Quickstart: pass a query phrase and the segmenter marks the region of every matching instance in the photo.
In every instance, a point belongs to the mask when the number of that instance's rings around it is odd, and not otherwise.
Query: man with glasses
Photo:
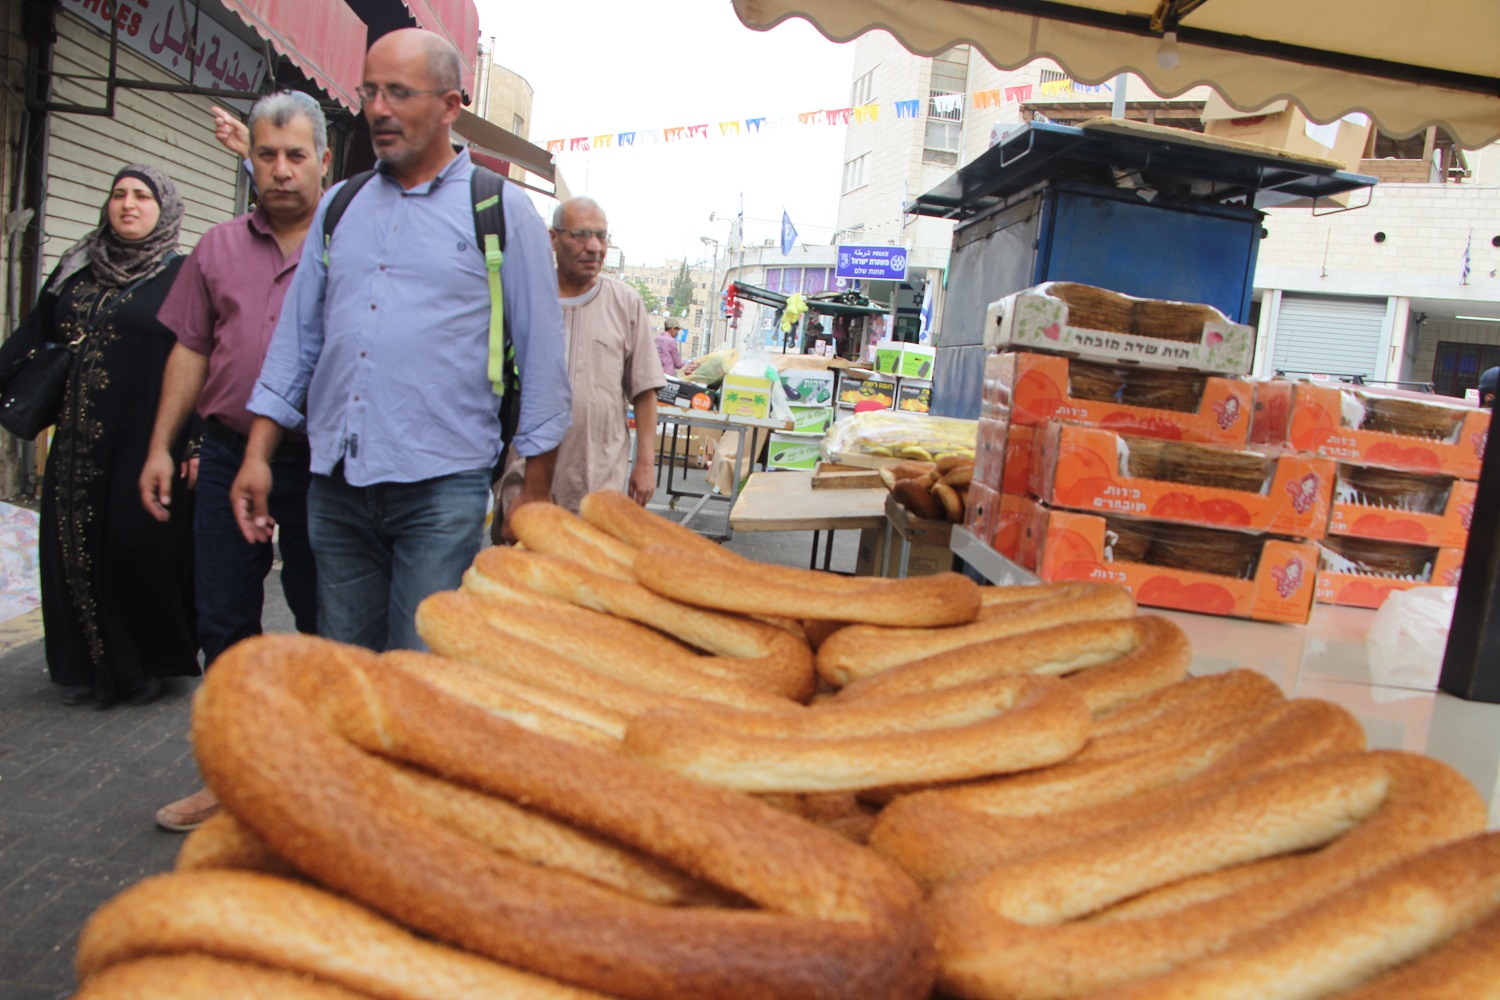
[[[323,254],[308,255],[298,269],[249,404],[255,419],[231,497],[241,531],[251,542],[269,539],[274,521],[266,502],[273,480],[270,460],[284,431],[305,428],[310,443],[309,534],[317,565],[320,635],[377,650],[424,647],[414,627],[414,609],[430,593],[455,588],[481,545],[491,474],[501,446],[498,402],[488,378],[490,299],[484,257],[476,246],[470,155],[451,146],[448,130],[461,111],[461,61],[449,42],[432,32],[404,28],[381,37],[368,51],[361,93],[379,168],[350,201]],[[512,449],[529,458],[519,500],[547,499],[558,445],[569,427],[571,398],[566,375],[556,278],[542,220],[519,187],[504,186],[503,302],[524,390]],[[324,199],[310,226],[319,233],[331,198]]]
[[[644,507],[655,492],[656,391],[666,384],[644,303],[635,288],[602,273],[609,235],[605,213],[594,200],[582,196],[559,204],[553,214],[551,231],[564,324],[563,335],[570,383],[573,388],[572,425],[559,450],[551,495],[556,503],[576,512],[585,494],[601,489],[623,489]],[[510,512],[530,462],[510,460],[498,488],[501,509]],[[626,404],[634,406],[636,438],[633,471]]]

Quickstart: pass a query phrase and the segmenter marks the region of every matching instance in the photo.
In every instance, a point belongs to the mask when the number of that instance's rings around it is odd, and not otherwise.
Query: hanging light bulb
[[[1178,39],[1176,30],[1169,30],[1164,33],[1156,56],[1156,61],[1161,68],[1169,70],[1176,68],[1180,62],[1180,52],[1178,46]]]

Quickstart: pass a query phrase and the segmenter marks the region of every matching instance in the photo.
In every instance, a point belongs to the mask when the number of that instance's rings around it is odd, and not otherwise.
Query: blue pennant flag
[[[797,232],[790,219],[788,213],[784,209],[781,227],[781,251],[784,256],[788,254],[795,243],[797,238]]]
[[[925,282],[924,294],[919,314],[920,321],[919,330],[919,344],[931,344],[933,314],[934,310],[933,293],[934,280],[930,277]]]

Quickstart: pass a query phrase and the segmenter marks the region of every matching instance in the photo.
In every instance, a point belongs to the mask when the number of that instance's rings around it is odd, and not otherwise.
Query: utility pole
[[[699,240],[705,245],[712,244],[714,250],[709,293],[707,297],[707,313],[708,321],[705,333],[705,348],[703,353],[709,353],[713,347],[713,334],[715,323],[719,309],[718,300],[714,297],[718,292],[717,258],[720,244],[718,240],[702,235]]]

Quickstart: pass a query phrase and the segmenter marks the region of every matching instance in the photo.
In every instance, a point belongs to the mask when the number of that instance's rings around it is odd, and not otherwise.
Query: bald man
[[[467,151],[454,151],[448,134],[462,107],[461,61],[449,42],[431,32],[405,28],[380,37],[367,54],[360,93],[378,163],[377,173],[350,201],[325,253],[302,258],[247,408],[256,416],[230,498],[242,533],[251,543],[269,539],[273,523],[265,504],[271,485],[270,458],[284,430],[307,430],[312,475],[307,498],[308,529],[318,577],[319,634],[370,649],[425,648],[414,627],[414,609],[430,593],[455,588],[481,546],[493,467],[502,446],[498,402],[488,379],[490,296],[483,254],[477,244],[470,193],[473,166]],[[571,398],[566,373],[556,275],[543,220],[518,185],[504,184],[505,250],[501,270],[505,310],[524,390],[512,449],[529,458],[521,499],[547,499],[556,452],[570,423]],[[330,199],[324,198],[310,226],[320,233]]]
[[[593,200],[582,196],[559,204],[554,212],[550,234],[555,255],[569,379],[573,389],[572,425],[559,450],[552,488],[554,502],[576,512],[584,495],[599,489],[623,490],[644,507],[655,492],[654,454],[658,391],[666,382],[643,300],[634,288],[601,272],[608,243],[608,227],[604,210]],[[510,461],[498,489],[503,509],[509,511],[523,483],[528,461]],[[632,467],[626,404],[633,406],[637,433]]]

